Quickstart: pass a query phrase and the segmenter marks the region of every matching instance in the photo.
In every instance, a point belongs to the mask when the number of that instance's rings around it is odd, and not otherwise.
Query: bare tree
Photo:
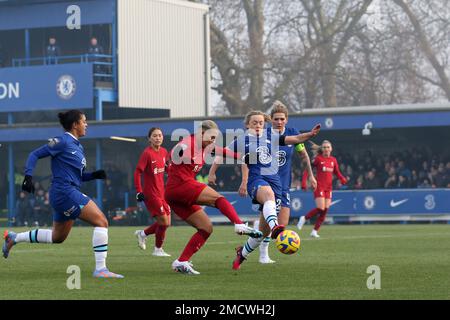
[[[445,71],[450,62],[450,10],[447,5],[447,0],[434,0],[427,2],[415,0],[248,0],[192,0],[210,5],[210,23],[213,88],[221,97],[220,106],[231,114],[243,114],[251,108],[267,109],[275,99],[286,103],[294,113],[306,108],[421,102],[432,101],[449,97],[449,81]],[[374,18],[373,9],[375,5],[382,10],[382,29],[372,28],[369,19]]]
[[[443,66],[440,62],[432,46],[424,29],[421,24],[419,19],[412,9],[405,1],[401,0],[394,0],[394,3],[398,5],[404,12],[406,14],[414,29],[414,34],[416,38],[419,42],[422,51],[428,61],[432,66],[436,73],[440,81],[434,81],[429,78],[416,74],[416,76],[421,77],[426,80],[440,87],[444,91],[446,96],[449,101],[450,99],[450,82],[448,77]]]

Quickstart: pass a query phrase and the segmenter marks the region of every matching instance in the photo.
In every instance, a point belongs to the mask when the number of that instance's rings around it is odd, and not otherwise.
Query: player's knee
[[[162,227],[168,228],[170,225],[171,224],[167,221],[162,221],[158,222],[159,226]]]
[[[201,228],[199,228],[199,232],[200,230],[203,231],[208,234],[208,238],[210,234],[211,235],[213,231],[213,227],[212,224],[207,224],[209,225],[206,225]]]
[[[95,227],[109,228],[107,227],[109,227],[108,220],[107,221],[106,217],[102,216],[102,217],[98,219],[96,224]]]

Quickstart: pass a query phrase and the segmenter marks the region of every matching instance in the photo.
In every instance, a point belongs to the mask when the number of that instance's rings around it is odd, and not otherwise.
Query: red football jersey
[[[173,148],[171,152],[171,163],[169,167],[168,174],[167,186],[172,185],[177,185],[194,180],[196,175],[202,168],[205,163],[205,158],[208,154],[212,154],[214,149],[215,155],[230,157],[237,159],[239,158],[239,154],[212,144],[205,148],[202,148],[201,144],[196,142],[194,134],[186,137]]]
[[[321,155],[317,155],[312,165],[316,168],[317,190],[321,190],[332,191],[332,186],[333,174],[335,174],[341,181],[344,185],[346,182],[346,178],[341,174],[337,160],[333,156],[325,157]],[[305,170],[303,175],[302,184],[306,186],[307,171]]]
[[[166,163],[169,159],[170,156],[166,149],[162,147],[157,151],[149,146],[142,153],[134,173],[134,177],[135,187],[137,192],[143,192],[146,196],[151,198],[156,197],[164,199],[164,175]],[[141,175],[144,174],[144,186],[142,189]]]

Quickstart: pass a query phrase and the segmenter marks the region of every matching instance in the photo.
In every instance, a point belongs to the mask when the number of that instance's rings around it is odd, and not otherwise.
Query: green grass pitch
[[[258,251],[251,255],[239,271],[231,270],[231,263],[235,255],[234,247],[245,242],[245,237],[235,235],[231,226],[217,226],[206,244],[193,258],[194,267],[202,274],[195,276],[187,276],[171,271],[171,263],[177,257],[194,231],[193,227],[181,226],[169,228],[164,249],[173,256],[165,258],[151,256],[155,238],[149,237],[146,251],[139,250],[134,234],[136,227],[111,227],[109,233],[109,250],[107,263],[111,271],[125,275],[125,279],[95,279],[91,276],[94,265],[93,252],[91,247],[92,227],[75,227],[64,244],[51,245],[45,244],[19,244],[12,249],[9,259],[0,259],[0,299],[146,299],[187,300],[204,299],[224,300],[247,299],[405,299],[450,299],[450,225],[429,224],[425,225],[326,225],[322,227],[320,240],[308,238],[312,226],[307,224],[299,234],[302,240],[300,253],[289,256],[277,252],[273,242],[270,248],[271,259],[277,260],[275,264],[263,265],[258,263]],[[78,265],[81,270],[81,290],[67,290],[66,281],[69,276],[66,272],[68,265]],[[381,270],[381,289],[368,290],[367,285],[367,267],[377,265]],[[288,229],[297,230],[293,225]]]

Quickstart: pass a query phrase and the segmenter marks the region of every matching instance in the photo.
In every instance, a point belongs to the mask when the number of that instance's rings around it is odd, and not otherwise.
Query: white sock
[[[278,225],[276,206],[275,201],[269,200],[264,203],[263,210],[263,215],[271,230],[272,229]]]
[[[267,258],[268,256],[268,250],[271,239],[270,237],[266,237],[262,242],[260,245],[260,257],[263,258]]]
[[[259,219],[255,220],[254,223],[253,228],[257,230],[259,230],[259,226],[260,224]]]
[[[144,231],[145,230],[141,230],[140,235],[143,237],[147,237],[147,236]]]
[[[95,258],[96,264],[96,270],[98,270],[106,268],[106,261],[108,246],[108,229],[101,227],[95,227],[93,233],[93,238],[92,240]]]
[[[263,239],[263,237],[259,237],[261,238],[249,238],[243,248],[242,253],[243,257],[246,258],[247,258],[247,256],[257,248],[259,247]]]
[[[46,229],[37,229],[35,230],[31,230],[26,232],[18,233],[15,240],[16,243],[24,242],[31,243],[52,243],[52,230]]]

